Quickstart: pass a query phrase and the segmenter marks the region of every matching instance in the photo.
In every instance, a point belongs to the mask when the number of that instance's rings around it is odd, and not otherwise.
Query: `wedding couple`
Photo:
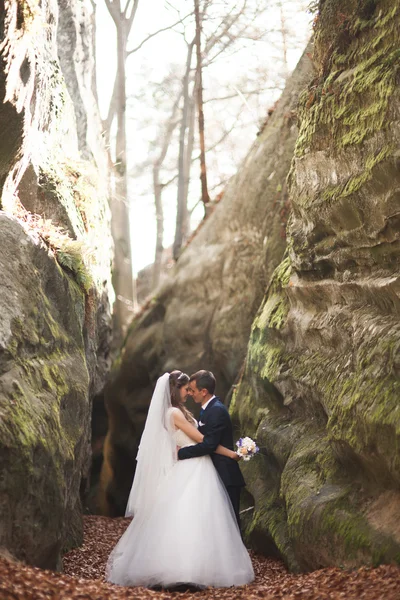
[[[238,463],[239,458],[233,450],[232,426],[228,410],[214,394],[215,380],[212,372],[201,370],[190,377],[177,370],[158,379],[151,402],[137,457],[137,467],[125,514],[134,518],[109,557],[107,565],[107,581],[125,586],[170,587],[181,585],[225,587],[248,584],[255,579],[250,558],[241,538],[239,523],[239,504],[241,487],[245,485]],[[199,424],[185,406],[188,394],[202,407]]]

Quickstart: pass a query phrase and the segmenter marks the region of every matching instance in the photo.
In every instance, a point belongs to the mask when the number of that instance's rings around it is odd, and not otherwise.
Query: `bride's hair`
[[[179,408],[184,415],[187,420],[191,423],[196,422],[192,414],[184,405],[181,400],[180,390],[183,386],[188,384],[189,380],[189,376],[186,374],[178,370],[173,370],[169,376],[170,390],[171,402],[172,406]]]

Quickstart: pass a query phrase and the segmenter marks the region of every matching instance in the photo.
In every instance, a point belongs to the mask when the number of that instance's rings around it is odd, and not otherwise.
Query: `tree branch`
[[[133,0],[133,4],[131,13],[129,17],[127,17],[128,9],[129,3],[130,5],[130,0],[128,0],[125,10],[124,15],[124,17],[127,21],[127,36],[129,35],[134,19],[135,18],[138,6],[139,0]]]
[[[120,15],[118,10],[113,0],[105,0],[107,8],[117,28],[118,28],[119,21],[119,17]]]
[[[179,24],[183,23],[184,20],[188,18],[188,17],[192,15],[190,14],[172,24],[167,27],[160,29],[153,33],[148,35],[138,46],[127,52],[127,56],[129,56],[134,53],[141,49],[144,44],[151,39],[157,35],[174,27]]]
[[[109,142],[110,132],[113,120],[116,113],[118,94],[118,88],[117,86],[118,82],[118,78],[117,73],[114,80],[113,90],[109,105],[108,113],[106,118],[103,122],[103,126],[106,132],[106,138],[108,144]]]
[[[164,137],[164,142],[160,154],[158,158],[155,162],[158,168],[160,168],[166,156],[171,139],[172,134],[179,122],[176,118],[176,114],[178,110],[181,98],[182,98],[183,90],[180,90],[174,103],[168,123]]]
[[[265,90],[273,90],[277,89],[278,86],[274,85],[276,86],[270,86],[264,87],[257,89],[243,92],[242,95],[244,96],[248,96],[256,94],[259,94]],[[210,98],[204,101],[205,104],[208,103],[219,101],[229,100],[237,97],[241,95],[238,93],[222,97]]]
[[[223,19],[214,32],[208,39],[206,42],[204,50],[204,54],[207,56],[214,46],[222,40],[224,36],[228,35],[229,32],[232,27],[237,21],[243,13],[248,0],[245,1],[241,9],[235,14],[233,12],[237,5],[233,8],[227,16]],[[223,28],[219,34],[218,32],[222,26]]]

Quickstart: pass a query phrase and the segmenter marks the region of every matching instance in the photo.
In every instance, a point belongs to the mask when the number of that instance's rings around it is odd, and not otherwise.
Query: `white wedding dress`
[[[107,581],[126,586],[172,586],[182,584],[222,587],[244,585],[254,580],[254,573],[249,555],[243,543],[228,494],[209,456],[205,456],[176,462],[158,489],[157,498],[147,512],[136,514],[129,526],[110,555],[107,565]],[[173,433],[175,444],[181,447],[195,444],[181,429]],[[168,412],[180,409],[170,408]]]

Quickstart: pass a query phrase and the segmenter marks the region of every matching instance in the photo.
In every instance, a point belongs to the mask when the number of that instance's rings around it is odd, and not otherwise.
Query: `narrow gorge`
[[[240,462],[247,486],[242,496],[243,538],[259,568],[257,586],[268,560],[280,560],[285,573],[307,573],[322,569],[352,570],[400,563],[400,319],[400,5],[398,0],[321,0],[313,5],[313,36],[276,102],[239,168],[164,277],[130,321],[122,347],[112,356],[112,258],[110,165],[95,85],[94,4],[86,0],[0,0],[0,314],[0,555],[42,569],[63,570],[73,556],[84,556],[83,514],[92,511],[105,532],[122,530],[122,518],[134,475],[136,456],[155,382],[165,371],[209,369],[217,376],[217,392],[229,409],[237,437],[245,435],[256,439],[261,452],[249,462]],[[285,596],[283,587],[278,598],[317,598],[306,594]]]

